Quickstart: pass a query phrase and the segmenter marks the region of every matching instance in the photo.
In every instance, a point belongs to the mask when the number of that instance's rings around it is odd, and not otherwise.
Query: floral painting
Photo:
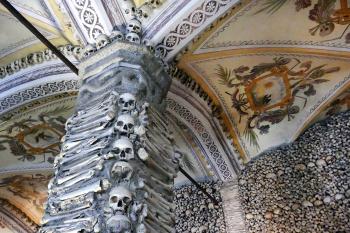
[[[61,137],[65,134],[65,126],[66,118],[60,115],[63,111],[68,111],[70,107],[61,106],[49,111],[45,111],[39,114],[39,116],[34,118],[30,116],[26,118],[16,121],[0,132],[0,151],[10,150],[12,155],[16,157],[19,161],[26,162],[42,163],[45,162],[54,163],[54,156],[58,154],[60,150],[59,146]]]
[[[315,23],[315,26],[309,29],[309,33],[314,36],[315,35],[319,35],[320,37],[324,37],[332,34],[334,30],[337,25],[344,25],[346,26],[342,34],[336,38],[332,38],[328,41],[340,39],[344,39],[346,43],[350,43],[350,33],[346,33],[350,26],[350,2],[347,0],[318,0],[315,4],[310,0],[294,0],[295,8],[297,12],[304,10],[308,10],[308,18]],[[266,12],[264,13],[272,14],[280,9],[284,5],[289,1],[286,0],[266,0],[262,8],[255,13]]]
[[[292,121],[296,115],[304,108],[308,102],[308,98],[316,95],[318,85],[329,81],[326,76],[339,71],[341,67],[335,66],[329,66],[326,64],[316,65],[310,60],[302,61],[296,58],[274,57],[271,62],[265,63],[261,63],[252,67],[244,65],[235,68],[227,67],[218,64],[216,70],[216,75],[220,84],[225,86],[231,90],[224,93],[230,96],[231,106],[239,115],[239,124],[244,125],[243,135],[249,142],[254,147],[259,151],[259,135],[268,134],[272,125],[278,124],[284,120]],[[301,101],[296,104],[297,99]]]

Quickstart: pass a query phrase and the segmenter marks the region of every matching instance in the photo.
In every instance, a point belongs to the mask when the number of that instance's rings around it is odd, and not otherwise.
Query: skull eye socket
[[[128,124],[128,128],[132,128],[133,126],[133,124]]]
[[[133,105],[134,103],[133,99],[132,101],[131,99],[128,103],[130,104],[128,105]]]
[[[119,99],[119,103],[122,104],[124,104],[124,100],[123,99]]]
[[[125,151],[127,153],[131,153],[132,151],[132,149],[130,148],[126,148]]]
[[[117,203],[118,201],[118,197],[114,196],[112,196],[110,200],[111,200],[112,203]]]
[[[118,121],[117,124],[117,126],[123,126],[123,122],[122,121]]]
[[[113,151],[116,151],[114,152],[118,154],[122,151],[118,148]]]

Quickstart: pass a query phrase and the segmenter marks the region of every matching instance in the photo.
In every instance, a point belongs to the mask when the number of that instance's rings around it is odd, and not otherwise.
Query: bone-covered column
[[[172,137],[168,124],[162,113],[164,109],[164,98],[170,86],[170,79],[156,59],[141,46],[120,42],[116,42],[99,51],[91,57],[82,62],[79,68],[82,81],[75,113],[66,123],[67,132],[63,140],[61,152],[55,161],[55,175],[49,185],[49,196],[40,231],[45,233],[116,232],[126,233],[137,232],[163,233],[174,232],[174,208],[172,194],[173,181],[178,169],[178,165]]]

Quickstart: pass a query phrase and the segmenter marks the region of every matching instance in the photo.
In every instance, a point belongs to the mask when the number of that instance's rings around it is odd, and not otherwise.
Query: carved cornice
[[[195,32],[206,24],[208,20],[212,20],[212,18],[219,15],[217,14],[223,10],[221,9],[233,4],[233,2],[229,0],[206,0],[198,8],[193,11],[179,24],[163,38],[161,42],[157,44],[156,49],[162,56],[163,58],[167,60],[174,56],[174,51],[179,49],[177,48],[191,37],[193,37]]]
[[[12,75],[17,72],[21,70],[34,65],[43,63],[45,61],[49,61],[55,59],[57,59],[57,56],[53,54],[51,50],[47,49],[46,50],[32,53],[26,56],[16,60],[5,66],[0,67],[0,79],[2,79],[9,75]],[[66,56],[73,56],[76,58],[80,55],[80,51],[81,47],[80,46],[68,45],[64,45],[66,46],[62,46],[58,47],[62,54]]]

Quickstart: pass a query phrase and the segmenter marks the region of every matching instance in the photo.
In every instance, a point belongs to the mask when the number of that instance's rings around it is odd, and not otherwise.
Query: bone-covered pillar
[[[61,153],[55,158],[55,175],[49,185],[49,196],[40,231],[44,233],[116,232],[125,233],[138,232],[163,233],[174,232],[174,206],[172,202],[172,190],[174,178],[178,170],[178,162],[171,133],[163,113],[165,108],[164,101],[171,81],[159,61],[142,46],[118,41],[98,51],[80,64],[79,70],[82,81],[74,115],[66,123],[67,132],[62,141]]]

